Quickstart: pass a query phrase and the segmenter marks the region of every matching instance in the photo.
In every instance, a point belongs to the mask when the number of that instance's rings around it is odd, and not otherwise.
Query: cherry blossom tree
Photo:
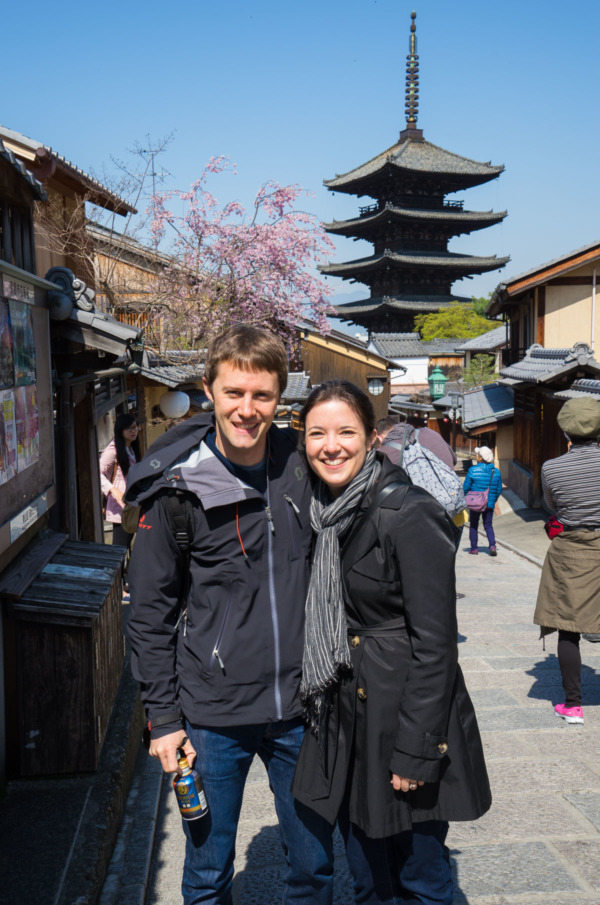
[[[312,320],[323,333],[330,331],[326,316],[334,313],[326,299],[331,290],[316,276],[317,265],[325,260],[333,245],[314,216],[296,207],[303,190],[297,185],[283,186],[271,181],[260,187],[249,212],[237,200],[221,204],[208,188],[209,181],[228,170],[235,172],[227,157],[215,157],[210,160],[200,177],[187,192],[156,192],[151,199],[151,229],[155,244],[168,254],[173,262],[160,275],[152,303],[160,311],[162,348],[195,350],[204,347],[211,338],[232,323],[241,322],[268,326],[288,340],[293,337],[295,324],[304,317]]]

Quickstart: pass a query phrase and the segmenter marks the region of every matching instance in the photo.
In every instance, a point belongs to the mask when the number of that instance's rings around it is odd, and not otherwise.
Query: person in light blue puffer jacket
[[[489,543],[489,552],[492,557],[497,555],[495,539],[492,523],[495,504],[502,492],[502,480],[500,472],[493,464],[493,451],[486,446],[474,448],[478,461],[476,465],[472,466],[467,473],[463,487],[466,495],[470,490],[477,491],[484,491],[489,488],[487,507],[483,513],[470,510],[470,526],[469,531],[470,545],[469,554],[478,555],[477,541],[480,516],[483,516],[483,524]]]

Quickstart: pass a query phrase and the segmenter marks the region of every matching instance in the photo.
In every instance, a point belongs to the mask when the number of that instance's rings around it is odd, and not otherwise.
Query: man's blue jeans
[[[187,840],[182,886],[184,905],[231,905],[235,840],[246,778],[254,756],[258,755],[266,767],[278,817],[280,836],[287,864],[283,902],[287,905],[331,905],[333,882],[332,827],[310,809],[295,801],[291,793],[291,785],[304,732],[302,720],[220,729],[208,729],[186,725],[187,734],[197,753],[195,767],[201,775],[209,807],[209,814],[195,821],[183,822]]]
[[[413,824],[413,831],[400,833],[390,837],[378,839],[369,838],[345,816],[341,814],[338,822],[345,844],[349,870],[353,878],[355,898],[355,905],[435,905],[450,905],[453,901],[453,884],[448,850],[444,842],[448,831],[448,822],[430,821]]]

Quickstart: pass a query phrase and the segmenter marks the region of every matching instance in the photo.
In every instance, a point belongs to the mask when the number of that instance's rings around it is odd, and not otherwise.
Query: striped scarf
[[[320,480],[313,493],[310,512],[312,527],[316,534],[316,543],[306,603],[305,624],[305,640],[301,694],[312,729],[317,732],[320,713],[328,690],[337,685],[341,675],[351,664],[347,636],[347,627],[342,589],[339,539],[344,535],[352,523],[363,497],[376,483],[381,468],[374,451],[370,451],[361,470],[339,497],[332,501],[326,486]]]

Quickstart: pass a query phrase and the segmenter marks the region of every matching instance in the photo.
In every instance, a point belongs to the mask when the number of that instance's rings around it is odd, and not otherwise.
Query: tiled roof
[[[600,379],[596,380],[592,379],[580,379],[575,381],[568,389],[556,392],[554,397],[564,399],[575,398],[583,396],[588,396],[600,399]]]
[[[476,161],[448,151],[427,141],[414,141],[409,139],[397,143],[360,166],[346,173],[323,182],[328,188],[336,190],[348,183],[376,174],[389,164],[403,170],[444,175],[457,175],[480,179],[482,182],[496,177],[503,171],[504,167]]]
[[[111,208],[122,214],[129,212],[136,213],[136,209],[110,189],[85,172],[63,156],[54,151],[51,147],[0,125],[0,137],[35,152],[42,148],[48,156],[51,156],[62,169],[76,178],[93,192],[110,202]]]
[[[412,401],[409,396],[398,394],[391,397],[389,407],[393,410],[404,412],[412,411],[421,412],[431,412],[435,410],[432,405],[428,403],[419,403]]]
[[[351,314],[375,313],[379,308],[387,307],[393,310],[399,310],[418,311],[419,313],[434,312],[457,302],[463,304],[472,304],[472,298],[445,295],[435,296],[406,294],[395,296],[371,297],[363,300],[359,300],[334,306],[339,317],[351,320]]]
[[[37,200],[47,200],[47,196],[43,186],[32,174],[28,172],[24,164],[16,158],[13,152],[6,148],[0,136],[0,156],[9,162],[9,163],[30,186],[34,195]]]
[[[202,378],[205,368],[204,362],[206,350],[194,351],[167,350],[162,358],[156,353],[149,350],[144,352],[143,358],[139,371],[144,377],[173,388],[188,382],[196,382]]]
[[[470,224],[478,224],[480,228],[499,222],[506,217],[507,211],[497,212],[491,211],[483,212],[465,211],[455,208],[448,208],[441,210],[419,209],[402,207],[387,202],[383,208],[367,215],[343,221],[337,221],[322,224],[328,232],[343,232],[357,228],[372,227],[380,221],[387,221],[391,216],[394,220],[407,221],[444,222],[448,224],[455,224],[464,229]]]
[[[483,351],[494,351],[506,345],[507,331],[506,325],[502,325],[478,336],[463,342],[460,348],[461,350],[474,352]]]
[[[490,384],[483,387],[463,393],[463,426],[470,430],[474,428],[508,419],[514,415],[513,388],[497,384]]]
[[[600,241],[596,241],[516,275],[500,283],[496,288],[486,310],[487,314],[498,314],[502,309],[503,305],[510,302],[509,295],[516,295],[520,292],[542,283],[551,277],[556,277],[580,266],[591,263],[600,258]],[[519,289],[518,284],[525,283],[524,289]]]
[[[299,372],[295,373],[289,373],[286,387],[282,396],[282,401],[302,400],[306,399],[310,392],[310,375],[304,372]]]
[[[583,367],[595,372],[600,372],[600,364],[595,360],[593,352],[586,343],[577,343],[570,349],[547,349],[538,344],[534,344],[528,349],[524,359],[500,370],[501,377],[512,383],[543,383],[568,373],[572,370]]]
[[[433,267],[468,273],[479,273],[503,267],[510,259],[509,257],[499,258],[495,256],[472,256],[446,252],[429,253],[425,252],[394,252],[387,249],[384,253],[344,263],[320,266],[319,270],[325,274],[342,276],[353,272],[373,270],[377,270],[389,263],[405,267],[429,268]]]
[[[141,375],[158,383],[174,388],[182,384],[199,380],[202,378],[204,371],[204,364],[197,365],[145,365],[140,367],[140,371]]]
[[[376,352],[392,359],[423,357],[428,357],[433,354],[454,353],[465,341],[458,339],[444,339],[428,341],[419,340],[419,333],[372,333],[371,338],[371,344]]]

